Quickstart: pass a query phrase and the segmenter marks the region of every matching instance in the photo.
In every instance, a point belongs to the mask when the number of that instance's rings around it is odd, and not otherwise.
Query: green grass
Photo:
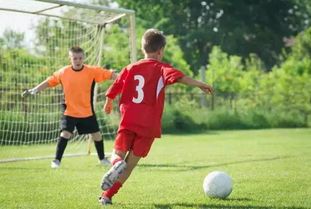
[[[114,205],[108,208],[155,208],[159,209],[192,208],[221,208],[266,209],[270,208],[281,209],[304,209],[311,208],[311,129],[273,129],[271,130],[230,131],[214,131],[204,134],[182,135],[166,135],[155,143],[149,156],[142,160],[129,179],[113,199]],[[9,209],[13,208],[20,209],[29,208],[40,209],[55,208],[90,209],[103,208],[97,203],[97,198],[100,193],[99,184],[101,177],[107,169],[96,165],[97,161],[95,155],[90,157],[64,158],[62,168],[58,170],[49,169],[50,160],[29,161],[0,164],[0,208]],[[210,172],[215,170],[223,170],[230,174],[234,182],[234,189],[228,199],[224,200],[211,199],[204,196],[202,188],[203,179]],[[111,149],[112,141],[105,143]],[[6,148],[0,147],[0,153]],[[50,145],[52,151],[55,145]],[[33,152],[30,146],[29,153]],[[20,149],[16,148],[16,153]]]

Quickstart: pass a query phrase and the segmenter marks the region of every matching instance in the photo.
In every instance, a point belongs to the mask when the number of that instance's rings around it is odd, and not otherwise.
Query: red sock
[[[104,196],[110,199],[117,193],[122,186],[122,183],[118,181],[116,182],[115,182],[111,188],[106,191],[105,190],[102,194],[102,196]]]
[[[117,158],[116,158],[111,162],[112,164],[113,165],[118,162],[122,160],[122,158],[118,156]]]

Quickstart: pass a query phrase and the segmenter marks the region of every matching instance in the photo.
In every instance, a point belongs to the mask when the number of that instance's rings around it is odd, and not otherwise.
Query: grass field
[[[166,135],[155,143],[149,156],[142,160],[129,179],[113,200],[114,204],[108,208],[155,208],[159,209],[192,208],[205,208],[226,209],[230,208],[257,209],[304,209],[311,208],[311,129],[273,129],[271,130],[230,131],[212,131],[204,134],[174,135]],[[4,163],[0,164],[0,208],[7,209],[31,209],[63,209],[90,209],[103,208],[97,203],[97,198],[100,193],[99,183],[103,173],[108,169],[97,165],[96,156],[88,157],[64,158],[62,167],[58,170],[49,169],[50,160],[44,160]],[[234,179],[234,189],[228,199],[224,200],[211,199],[204,196],[202,188],[203,179],[210,172],[216,170],[224,170]],[[112,141],[106,143],[108,152],[112,145]],[[5,147],[0,147],[0,155],[5,152]],[[55,145],[50,145],[53,151]],[[28,153],[34,152],[29,148]],[[16,147],[16,153],[20,149]]]

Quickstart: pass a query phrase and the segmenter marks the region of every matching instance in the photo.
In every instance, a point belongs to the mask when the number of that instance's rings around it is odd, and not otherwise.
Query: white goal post
[[[132,10],[65,1],[53,0],[0,0],[0,23],[7,24],[8,20],[12,20],[11,26],[14,26],[14,18],[28,19],[30,23],[26,31],[21,31],[9,28],[2,33],[0,29],[0,162],[8,162],[20,160],[39,159],[45,159],[54,156],[56,142],[59,134],[59,125],[61,113],[60,106],[63,95],[61,87],[48,89],[30,98],[21,98],[21,91],[35,86],[61,67],[68,64],[68,49],[72,46],[80,46],[86,51],[85,63],[92,65],[109,66],[120,71],[120,66],[136,61],[135,12]],[[105,139],[110,138],[115,134],[118,118],[117,114],[107,117],[102,111],[104,100],[104,92],[110,83],[96,85],[94,97],[94,106],[102,134]],[[87,155],[89,151],[87,137],[75,134],[63,156]]]

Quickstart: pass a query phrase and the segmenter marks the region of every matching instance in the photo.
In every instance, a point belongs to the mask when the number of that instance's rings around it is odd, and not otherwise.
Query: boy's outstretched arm
[[[25,97],[30,95],[34,95],[47,88],[48,87],[49,87],[48,81],[46,80],[42,82],[35,87],[31,89],[26,90],[22,93],[22,97]]]
[[[194,79],[187,76],[184,76],[177,81],[179,83],[180,83],[190,86],[198,87],[199,88],[204,92],[208,94],[212,94],[213,93],[213,89],[212,86],[209,85],[201,81],[197,80]]]

